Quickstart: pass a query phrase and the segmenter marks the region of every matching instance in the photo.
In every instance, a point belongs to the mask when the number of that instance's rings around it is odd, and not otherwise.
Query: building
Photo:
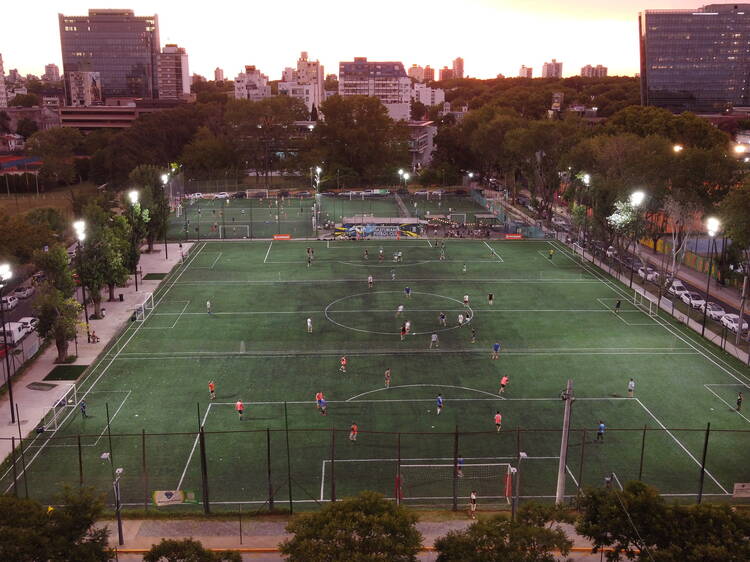
[[[151,99],[158,97],[158,59],[160,43],[159,37],[158,16],[135,16],[133,10],[119,9],[90,9],[87,16],[67,16],[59,14],[59,22],[63,67],[63,72],[66,77],[72,72],[99,72],[103,86],[102,94],[105,99],[118,97]],[[69,93],[67,99],[70,104]]]
[[[600,65],[595,66],[587,65],[582,67],[580,75],[583,77],[594,78],[599,78],[606,77],[608,69],[604,66]]]
[[[308,52],[302,52],[297,62],[296,70],[287,66],[282,73],[282,80],[278,85],[279,95],[287,95],[301,99],[306,103],[308,111],[312,111],[313,107],[320,108],[321,103],[325,100],[324,77],[324,69],[318,60],[312,61],[308,59]]]
[[[3,63],[2,59],[2,55],[0,53],[0,108],[4,108],[8,106],[8,99],[4,71]]]
[[[56,64],[52,63],[45,66],[45,72],[42,78],[45,81],[52,82],[56,82],[60,80],[60,75],[59,68]]]
[[[413,85],[412,92],[412,100],[420,102],[427,106],[433,106],[442,104],[445,100],[445,93],[443,89],[436,88],[432,88],[424,84],[417,83]]]
[[[159,87],[159,99],[186,99],[190,97],[191,78],[188,66],[188,56],[185,49],[179,47],[175,44],[166,44],[157,58],[158,81]]]
[[[750,100],[750,4],[711,4],[696,9],[678,10],[647,10],[639,14],[641,78],[641,104],[663,107],[676,112],[689,111],[709,112],[726,110],[734,106],[749,106]]]
[[[562,62],[558,62],[553,58],[551,62],[545,62],[543,66],[542,73],[542,78],[562,78],[562,70],[563,64]]]
[[[449,80],[454,78],[454,71],[446,66],[444,66],[439,72],[439,81]]]
[[[24,141],[24,137],[18,134],[12,133],[5,134],[0,134],[0,152],[7,152],[22,151],[25,145]]]
[[[20,74],[17,69],[11,69],[9,72],[8,78],[8,82],[15,84],[19,84],[22,83],[22,78]]]
[[[424,82],[424,68],[414,63],[407,71],[408,76],[419,82]]]
[[[464,60],[460,57],[455,58],[452,62],[453,77],[460,79],[464,78]]]
[[[217,82],[223,82],[224,80],[224,72],[221,68],[217,67],[214,71],[214,81]]]
[[[115,106],[73,107],[67,106],[55,110],[55,114],[58,118],[57,126],[76,128],[84,132],[88,132],[100,129],[122,129],[131,127],[137,118],[143,115],[165,110],[175,106],[174,102],[170,105],[156,102],[142,105],[135,103],[129,105]]]
[[[424,68],[424,82],[430,82],[435,81],[435,70],[428,65],[427,64]]]
[[[523,64],[519,70],[518,77],[525,78],[532,78],[533,71],[532,67],[527,67]]]
[[[86,107],[96,105],[103,105],[102,86],[100,73],[94,72],[76,71],[76,72],[66,72],[66,85],[68,105],[76,107]]]
[[[235,91],[235,99],[245,99],[255,101],[265,98],[271,97],[271,88],[268,84],[268,77],[260,72],[254,65],[245,66],[244,72],[239,74],[235,79],[234,85]]]
[[[435,147],[434,139],[437,133],[437,127],[433,121],[409,121],[408,126],[410,135],[409,144],[409,149],[411,157],[411,170],[417,170],[430,165]]]
[[[410,112],[410,91],[411,82],[401,62],[381,62],[369,61],[364,57],[359,57],[350,62],[341,62],[339,66],[339,95],[344,96],[360,95],[377,97],[386,107],[391,118],[397,120],[405,120],[409,118]]]

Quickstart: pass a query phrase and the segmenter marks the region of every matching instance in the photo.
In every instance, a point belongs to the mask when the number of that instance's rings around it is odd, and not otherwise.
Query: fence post
[[[146,438],[145,429],[142,429],[142,470],[143,474],[144,496],[144,510],[148,510],[149,501],[148,500],[148,475],[147,471],[146,450]]]
[[[269,507],[270,511],[274,511],[274,492],[272,483],[271,460],[271,445],[270,428],[267,428],[267,479],[268,483],[269,503]]]
[[[13,491],[14,497],[18,497],[17,483],[18,479],[16,463],[15,446],[15,436],[11,436],[11,444],[12,448],[11,451],[11,455],[13,478]]]
[[[643,429],[642,440],[641,452],[640,457],[639,471],[638,480],[642,482],[642,477],[644,461],[645,449],[646,436],[647,428],[647,424],[645,424]]]
[[[579,469],[578,486],[577,490],[579,494],[581,489],[583,485],[583,471],[585,455],[586,434],[586,430],[584,427],[582,435],[581,448],[581,453]]]
[[[335,471],[335,429],[331,427],[331,503],[336,501]]]
[[[210,511],[207,468],[205,440],[205,434],[202,427],[199,431],[200,457],[201,467],[202,491],[202,498],[204,513],[209,515]]]
[[[20,423],[20,414],[18,405],[16,402],[15,406],[16,412],[16,420],[18,429],[19,439],[19,445],[21,452],[22,467],[24,476],[24,480],[25,498],[29,500],[28,483],[28,473],[26,464],[25,459],[25,452],[23,444],[22,433]]]
[[[79,465],[79,486],[82,487],[84,486],[84,478],[83,469],[82,452],[81,437],[80,432],[77,436],[78,461]]]
[[[289,435],[288,414],[288,410],[287,403],[285,400],[284,405],[285,429],[286,441],[287,463],[288,479],[288,487],[289,505],[290,515],[293,514],[292,484],[291,471],[290,446]]]
[[[106,429],[107,429],[109,449],[110,459],[110,465],[112,469],[112,476],[113,480],[115,479],[114,468],[114,459],[112,441],[111,434],[110,417],[108,405],[108,402],[105,402],[105,408],[106,412],[107,424]]]
[[[400,505],[402,493],[403,485],[401,478],[401,474],[400,470],[401,466],[401,435],[400,431],[397,435],[397,461],[396,484],[396,499],[397,505]]]
[[[452,494],[453,500],[453,504],[452,508],[454,512],[458,510],[457,499],[458,459],[458,447],[459,439],[458,428],[457,424],[455,428],[454,439],[453,469],[453,487]]]
[[[704,486],[705,468],[709,439],[710,431],[710,421],[706,427],[704,444],[701,463],[700,479],[699,492],[697,500],[697,503],[700,504],[702,500],[703,490]]]

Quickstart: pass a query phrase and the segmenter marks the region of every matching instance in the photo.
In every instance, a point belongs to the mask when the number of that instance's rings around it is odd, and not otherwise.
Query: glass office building
[[[641,95],[643,104],[663,107],[675,111],[723,111],[735,106],[750,106],[750,4],[712,4],[693,10],[647,10],[639,15],[641,68]]]
[[[70,72],[96,72],[100,74],[103,99],[118,97],[137,98],[158,98],[157,59],[160,47],[158,24],[158,15],[137,17],[132,10],[91,9],[86,16],[66,16],[59,13],[59,23],[64,74],[67,80]]]

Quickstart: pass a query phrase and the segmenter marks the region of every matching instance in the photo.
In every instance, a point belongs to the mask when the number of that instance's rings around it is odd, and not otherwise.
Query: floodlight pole
[[[715,238],[713,233],[709,232],[710,237],[709,248],[709,267],[707,275],[706,294],[706,299],[703,309],[704,307],[701,335],[704,336],[706,326],[708,302],[710,297],[710,284],[713,262],[715,243]],[[738,324],[737,332],[741,334],[741,324]]]
[[[91,340],[89,318],[86,300],[85,286],[83,278],[83,259],[81,242],[80,237],[77,242],[77,252],[79,271],[79,275],[78,277],[81,285],[82,301],[84,309],[85,321],[87,336],[87,342],[92,344]]]
[[[571,378],[567,382],[566,390],[560,395],[564,402],[564,414],[560,449],[556,495],[555,503],[559,505],[563,503],[565,492],[565,485],[568,445],[572,402],[573,400],[573,382]]]
[[[5,328],[5,306],[2,301],[2,293],[6,283],[4,279],[0,279],[0,321],[2,324],[5,361],[6,367],[6,385],[8,389],[8,393],[9,397],[11,414],[11,424],[16,423],[14,401],[12,387],[9,352],[7,337],[7,332]]]

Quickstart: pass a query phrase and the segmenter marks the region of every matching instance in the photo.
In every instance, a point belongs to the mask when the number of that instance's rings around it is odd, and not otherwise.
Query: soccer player
[[[346,373],[347,360],[346,356],[342,356],[340,359],[340,369],[339,369],[341,372]]]
[[[82,399],[79,404],[80,411],[83,418],[87,418],[88,417],[87,412],[87,406],[86,401]]]
[[[499,395],[505,394],[504,393],[505,389],[509,382],[509,378],[507,375],[503,375],[503,376],[500,381]]]
[[[439,344],[438,335],[436,332],[433,332],[431,336],[431,340],[430,342],[429,349],[432,349],[434,345],[435,348],[439,348]]]
[[[500,432],[502,428],[502,414],[498,411],[497,410],[494,416],[494,420],[496,427],[496,432]]]
[[[743,393],[741,392],[739,392],[737,397],[736,404],[736,411],[740,412],[742,404],[743,400]]]
[[[397,317],[397,318],[403,313],[404,309],[404,305],[398,305],[398,306],[395,317]]]
[[[469,305],[469,298],[468,294],[463,296],[463,303],[465,307],[468,307]]]
[[[477,503],[477,492],[473,489],[470,494],[469,509],[470,513],[470,517],[475,520],[476,519]]]
[[[491,359],[495,360],[499,358],[499,354],[501,346],[500,342],[496,341],[493,345],[492,348],[492,352]]]
[[[462,268],[462,272],[465,273],[467,273],[467,267],[466,263],[464,263]]]
[[[472,325],[471,332],[471,342],[472,344],[476,343],[476,330]]]
[[[412,327],[410,319],[405,322],[405,331],[407,335],[411,333],[411,327]]]
[[[622,300],[618,299],[615,304],[614,309],[615,314],[618,314],[620,310],[621,306],[621,301]]]
[[[369,274],[368,279],[368,288],[373,288],[374,282],[373,276]]]
[[[311,318],[307,318],[307,331],[308,333],[312,333],[313,331],[313,327]]]
[[[405,338],[406,333],[407,334],[406,324],[404,323],[403,323],[400,330],[400,338],[402,342]]]
[[[404,288],[404,291],[406,298],[410,298],[411,294],[411,288],[408,286]]]
[[[323,400],[324,399],[324,395],[322,391],[318,391],[315,396],[316,404],[316,408],[320,410],[321,400]]]
[[[464,476],[463,471],[464,462],[465,462],[462,456],[458,454],[456,464],[456,475],[458,478],[462,478]]]
[[[385,388],[390,388],[391,378],[391,369],[390,367],[385,370],[384,377]]]
[[[443,398],[441,394],[438,394],[437,398],[436,399],[436,403],[437,415],[440,415],[443,408],[444,402]]]
[[[391,275],[392,281],[395,281],[396,279],[396,273],[394,269],[391,269]]]
[[[243,419],[244,406],[241,400],[238,400],[235,405],[235,409],[238,414],[239,418],[240,421],[244,420]]]
[[[206,302],[206,306],[207,312],[210,316],[211,313],[211,304],[210,300],[207,300]]]
[[[440,251],[440,260],[443,261],[446,259],[445,253],[445,249],[443,248],[441,248]]]
[[[322,415],[327,415],[327,401],[323,398],[321,398],[319,408]]]
[[[494,303],[494,294],[492,293],[488,293],[488,303],[491,307]]]
[[[599,423],[597,430],[597,434],[596,439],[597,442],[602,442],[603,444],[604,438],[604,434],[606,430],[606,427],[603,421],[600,420]]]
[[[357,422],[352,422],[350,429],[349,440],[353,442],[356,442],[358,433],[358,427],[356,423]]]
[[[459,312],[458,317],[458,324],[461,328],[463,326],[465,318],[463,314]]]
[[[309,255],[308,254],[307,261],[307,267],[309,268],[311,265],[312,261],[312,257]]]
[[[212,400],[216,398],[215,389],[215,383],[212,379],[208,382],[208,386],[210,398]]]
[[[365,249],[364,252],[364,258],[365,260],[369,260],[369,254],[368,249]]]
[[[382,262],[384,260],[384,256],[383,249],[384,248],[380,247],[378,256],[379,262]]]
[[[634,395],[635,383],[633,378],[630,378],[630,379],[627,386],[628,392],[628,397],[633,399]]]
[[[554,255],[555,251],[554,249],[549,249],[548,254],[548,259],[551,261]]]

